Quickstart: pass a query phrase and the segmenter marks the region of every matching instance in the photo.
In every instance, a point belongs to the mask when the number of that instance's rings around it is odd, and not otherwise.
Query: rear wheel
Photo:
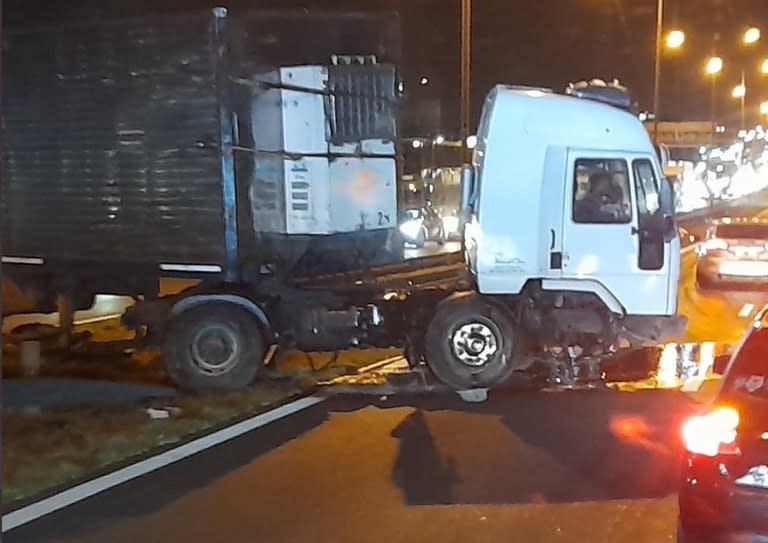
[[[476,296],[446,301],[438,307],[437,313],[428,327],[425,340],[426,361],[432,371],[440,380],[456,389],[487,388],[501,385],[509,378],[514,370],[512,361],[514,328],[513,321],[506,309]]]
[[[164,357],[166,370],[172,380],[181,388],[193,391],[223,391],[240,389],[250,384],[264,369],[265,343],[261,329],[255,318],[246,311],[230,304],[206,303],[185,311],[171,321],[165,339]]]

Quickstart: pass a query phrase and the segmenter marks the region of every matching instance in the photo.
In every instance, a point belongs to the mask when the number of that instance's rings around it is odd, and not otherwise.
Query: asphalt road
[[[650,542],[671,541],[676,513],[674,494],[678,454],[677,429],[681,418],[692,409],[691,398],[676,391],[617,392],[497,393],[485,404],[469,405],[451,397],[391,400],[374,404],[352,398],[332,400],[265,428],[3,535],[6,543],[70,542],[87,543],[214,542],[398,542],[431,541]]]
[[[679,312],[689,317],[689,322],[686,339],[690,341],[713,341],[731,344],[738,341],[750,319],[768,302],[768,291],[746,292],[702,292],[696,287],[695,274],[696,255],[694,250],[686,250],[682,258],[679,297]],[[760,217],[768,217],[768,209],[750,215]]]
[[[99,542],[124,543],[271,542],[400,542],[425,541],[652,542],[673,541],[676,518],[675,492],[679,451],[679,424],[696,406],[693,397],[677,391],[649,390],[630,392],[495,392],[485,404],[469,405],[451,396],[387,399],[337,398],[2,535],[7,543]],[[695,254],[684,255],[680,310],[689,316],[691,340],[731,341],[739,336],[760,303],[759,295],[704,294],[696,291],[694,279]],[[754,306],[746,315],[744,304]]]

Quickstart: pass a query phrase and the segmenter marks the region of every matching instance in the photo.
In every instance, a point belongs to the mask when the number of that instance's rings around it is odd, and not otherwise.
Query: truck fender
[[[439,302],[438,308],[464,300],[468,300],[473,298],[481,300],[485,303],[493,306],[506,314],[510,318],[514,318],[514,313],[509,306],[491,296],[486,296],[474,290],[468,290],[466,291],[459,291],[452,294]]]
[[[624,316],[627,312],[621,303],[606,286],[597,280],[589,279],[543,279],[541,284],[543,290],[554,291],[574,291],[579,292],[592,293],[598,297],[612,313]]]
[[[242,296],[230,294],[200,294],[182,299],[171,308],[168,317],[173,318],[190,309],[206,303],[226,303],[235,305],[245,310],[258,320],[265,330],[270,330],[270,325],[268,317],[262,308],[252,301]]]

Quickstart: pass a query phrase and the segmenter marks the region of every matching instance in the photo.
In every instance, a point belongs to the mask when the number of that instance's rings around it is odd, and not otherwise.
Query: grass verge
[[[6,508],[12,508],[57,489],[78,483],[129,460],[185,441],[231,422],[262,413],[287,400],[307,393],[319,382],[355,373],[357,369],[373,362],[400,354],[395,350],[353,350],[334,354],[289,352],[282,356],[274,371],[278,379],[257,383],[245,390],[226,394],[195,396],[179,396],[172,399],[147,402],[141,405],[59,408],[33,412],[4,412],[2,435],[3,473],[2,502]],[[93,359],[84,362],[73,360],[44,365],[42,375],[50,377],[72,377],[114,381],[155,383],[164,379],[159,359],[154,357],[144,363],[128,358],[99,363]],[[152,419],[146,409],[151,407],[168,411],[171,416],[166,419]]]
[[[210,396],[186,396],[167,401],[152,401],[142,405],[65,408],[50,409],[39,413],[7,412],[3,415],[2,440],[3,472],[2,503],[8,508],[54,489],[82,481],[112,466],[189,439],[212,428],[223,425],[232,420],[259,414],[288,399],[308,392],[314,384],[311,380],[299,379],[286,382],[261,383],[240,392]],[[152,419],[146,410],[150,407],[165,410],[171,415],[166,419]]]

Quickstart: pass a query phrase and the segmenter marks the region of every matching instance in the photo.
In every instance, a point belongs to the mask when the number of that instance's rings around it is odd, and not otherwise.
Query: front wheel
[[[221,303],[205,303],[183,312],[172,320],[165,337],[164,360],[167,373],[176,385],[183,389],[197,392],[237,390],[248,385],[264,370],[265,343],[260,326],[254,317],[239,307]]]
[[[444,301],[438,308],[436,315],[428,327],[425,339],[425,353],[427,363],[438,379],[458,390],[495,387],[504,383],[514,371],[512,360],[514,341],[514,324],[506,309],[476,296]]]

